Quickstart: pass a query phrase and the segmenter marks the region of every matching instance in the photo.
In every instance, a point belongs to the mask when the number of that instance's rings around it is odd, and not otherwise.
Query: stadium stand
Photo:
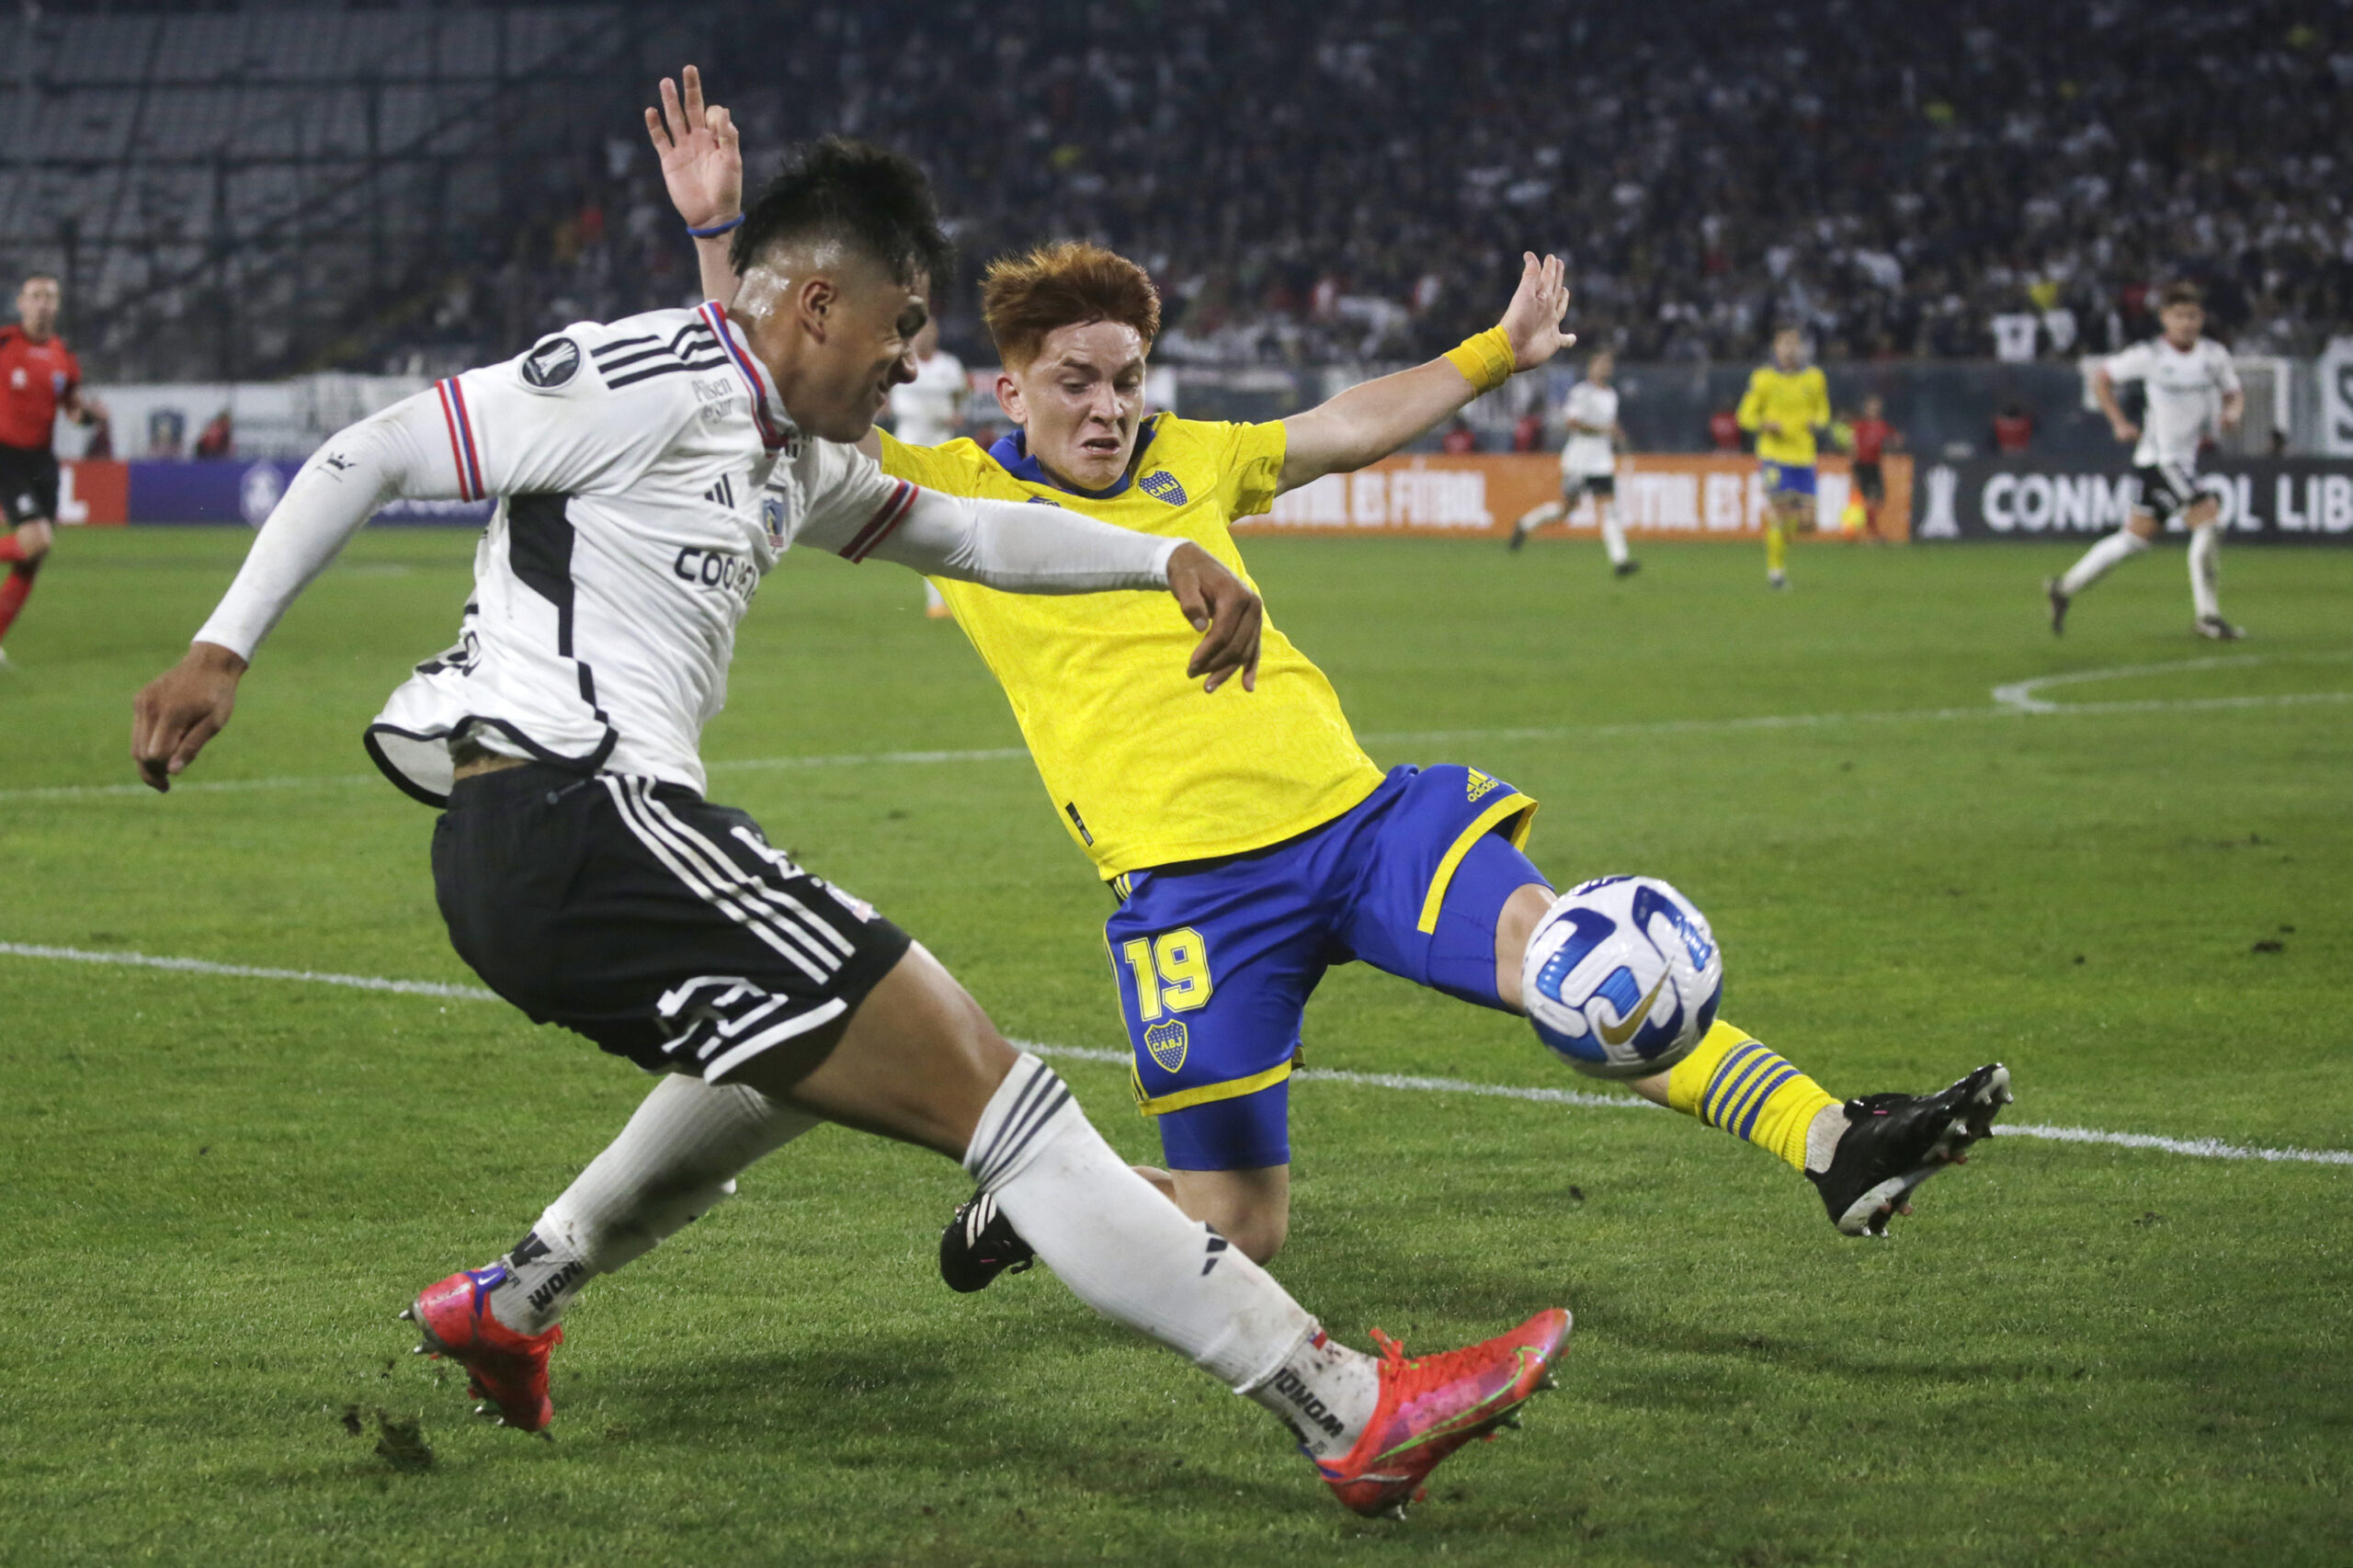
[[[858,4],[315,10],[107,7],[27,22],[16,80],[0,84],[0,124],[21,128],[0,162],[0,259],[63,267],[93,366],[112,376],[258,375],[326,367],[419,371],[513,351],[549,324],[675,301],[692,280],[633,116],[657,73],[696,58],[743,125],[754,163],[787,140],[836,129],[904,146],[931,167],[970,259],[1065,233],[1097,236],[1148,261],[1171,300],[1165,362],[1313,365],[1398,359],[1446,347],[1490,316],[1524,242],[1552,244],[1573,259],[1580,333],[1631,359],[1700,362],[1756,355],[1775,321],[1803,323],[1830,360],[2067,357],[2146,335],[2153,284],[2188,276],[2209,286],[2214,328],[2244,352],[2309,354],[2353,320],[2353,236],[2339,151],[2353,131],[2353,40],[2322,36],[2297,7],[1970,0],[1923,9],[1866,0],[1779,9],[1713,0],[1668,6],[1250,3],[982,6],[868,0]],[[963,289],[948,312],[950,347],[985,360]]]

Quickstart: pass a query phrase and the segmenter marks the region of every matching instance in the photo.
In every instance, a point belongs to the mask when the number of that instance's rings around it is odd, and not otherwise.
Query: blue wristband
[[[740,226],[745,220],[741,213],[734,217],[707,228],[696,228],[690,225],[686,229],[689,235],[698,239],[716,237],[726,233]]]

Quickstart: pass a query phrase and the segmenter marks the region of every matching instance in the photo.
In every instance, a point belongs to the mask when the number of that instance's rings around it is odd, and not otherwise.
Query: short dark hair
[[[790,149],[778,174],[749,208],[731,244],[730,260],[737,273],[746,272],[763,252],[781,242],[835,240],[856,246],[904,284],[914,285],[919,277],[934,290],[949,283],[955,254],[942,229],[928,180],[920,166],[904,153],[836,135]]]
[[[2202,305],[2203,299],[2202,290],[2195,283],[2185,279],[2166,284],[2160,295],[2160,310],[2178,304]]]

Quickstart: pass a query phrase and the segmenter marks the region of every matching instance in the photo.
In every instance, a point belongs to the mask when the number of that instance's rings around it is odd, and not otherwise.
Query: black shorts
[[[801,869],[771,846],[748,813],[708,803],[689,790],[641,778],[581,774],[535,763],[460,780],[434,833],[432,855],[437,897],[456,949],[492,989],[539,1023],[558,1023],[650,1071],[678,1071],[722,1082],[762,1053],[847,1016],[910,949],[910,937],[868,905]]]
[[[2150,514],[2163,526],[2201,499],[2193,471],[2186,464],[2141,465],[2133,470],[2138,490],[2137,509]]]
[[[1881,464],[1875,460],[1856,460],[1852,466],[1852,476],[1856,488],[1868,505],[1876,506],[1884,500],[1885,491]]]
[[[1614,472],[1586,474],[1563,472],[1562,485],[1563,496],[1573,501],[1586,494],[1606,498],[1614,498],[1615,483]]]
[[[46,449],[23,449],[0,444],[0,509],[12,528],[31,520],[55,520],[60,483],[60,467],[52,450]]]

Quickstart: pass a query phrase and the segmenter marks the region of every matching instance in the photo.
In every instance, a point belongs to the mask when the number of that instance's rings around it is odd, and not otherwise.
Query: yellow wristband
[[[1516,370],[1516,357],[1505,330],[1499,325],[1471,337],[1443,356],[1483,394],[1503,385]]]

